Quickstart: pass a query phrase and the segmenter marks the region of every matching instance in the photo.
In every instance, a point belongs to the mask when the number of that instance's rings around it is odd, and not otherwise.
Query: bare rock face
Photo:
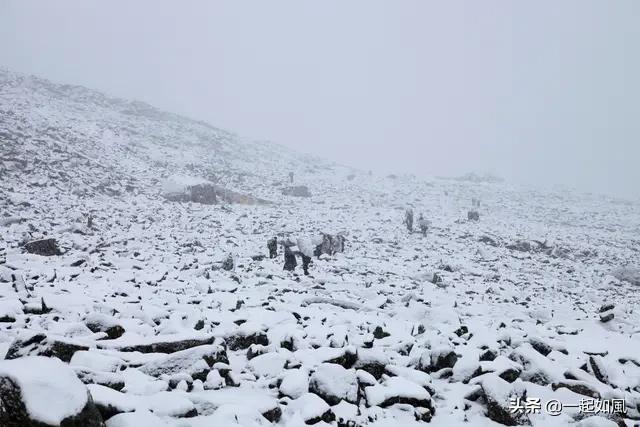
[[[480,218],[479,213],[478,211],[472,210],[470,211],[468,211],[468,220],[471,221],[479,221]]]
[[[282,190],[282,194],[284,195],[298,197],[311,197],[311,194],[307,186],[301,185],[299,186],[293,186],[287,187]]]
[[[22,359],[0,362],[0,425],[4,427],[105,427],[104,422],[86,387],[69,367],[58,360],[39,357],[30,357]]]
[[[61,255],[62,253],[58,245],[57,239],[49,238],[50,239],[45,239],[33,241],[29,242],[24,245],[24,249],[28,252],[34,254],[44,256],[52,256]]]

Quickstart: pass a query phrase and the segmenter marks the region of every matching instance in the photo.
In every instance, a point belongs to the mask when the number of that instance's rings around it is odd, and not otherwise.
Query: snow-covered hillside
[[[0,71],[0,355],[9,360],[0,361],[0,425],[25,425],[29,419],[49,425],[166,426],[378,426],[459,425],[630,426],[640,422],[640,204],[617,199],[560,192],[541,193],[501,183],[377,176],[290,151],[274,144],[246,142],[225,131],[139,103],[110,98],[94,91]],[[324,233],[346,236],[345,252],[315,256],[307,274],[285,271],[281,245],[276,259],[268,258],[268,239],[309,241]],[[167,197],[167,188],[179,193],[200,184],[214,188],[216,205]],[[406,207],[424,215],[431,224],[425,236],[402,225]],[[623,403],[625,414],[602,410],[602,405]],[[532,413],[510,410],[518,398]],[[311,197],[296,197],[295,186],[306,186]],[[555,399],[565,405],[560,414],[550,414]],[[479,220],[468,220],[469,210],[478,210]],[[598,401],[600,413],[585,407]]]

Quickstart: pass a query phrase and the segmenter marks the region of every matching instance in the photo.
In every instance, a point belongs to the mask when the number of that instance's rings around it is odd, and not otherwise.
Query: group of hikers
[[[314,255],[319,258],[322,254],[333,255],[336,253],[343,252],[346,239],[342,234],[333,235],[324,233],[319,236],[313,237],[299,238],[294,242],[288,239],[278,242],[277,236],[266,241],[270,259],[276,258],[278,254],[278,244],[284,247],[284,270],[290,271],[294,271],[298,264],[296,256],[301,256],[303,271],[305,275],[309,274],[308,269]]]
[[[277,236],[267,240],[267,246],[271,260],[278,257],[278,244],[284,247],[284,270],[289,271],[294,271],[298,264],[297,259],[298,254],[301,258],[303,271],[305,275],[309,275],[308,269],[314,255],[319,258],[322,254],[333,255],[336,253],[343,252],[346,239],[342,234],[333,235],[324,233],[315,237],[299,238],[294,242],[288,239],[278,242]],[[414,221],[414,213],[412,208],[406,208],[403,223],[406,226],[409,233],[413,233]],[[422,235],[426,237],[430,225],[430,221],[426,220],[421,212],[418,218],[417,225]],[[474,207],[479,207],[481,200],[473,198],[472,203]],[[474,220],[479,219],[474,216]],[[474,212],[477,217],[477,212]]]
[[[412,209],[408,208],[405,212],[404,224],[405,224],[409,232],[411,233],[413,232],[414,214]],[[419,216],[417,224],[423,236],[426,236],[430,223],[428,220],[424,219],[422,212]]]

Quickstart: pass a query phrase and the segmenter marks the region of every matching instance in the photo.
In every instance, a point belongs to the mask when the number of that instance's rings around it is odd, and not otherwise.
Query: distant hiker
[[[290,183],[293,183],[294,181],[294,174],[293,172],[289,172],[289,175]]]
[[[290,247],[285,245],[284,252],[284,259],[285,263],[284,266],[284,270],[290,271],[294,271],[297,264],[296,258],[294,253],[291,251]]]
[[[273,237],[273,238],[267,240],[267,245],[269,252],[269,258],[272,259],[277,257],[277,237]]]
[[[301,252],[303,270],[304,274],[305,275],[309,275],[308,270],[309,265],[311,261],[311,257],[308,256]]]
[[[429,225],[429,221],[425,220],[422,214],[420,214],[418,221],[418,225],[421,231],[422,235],[426,237]]]
[[[405,216],[404,223],[407,227],[407,228],[410,233],[413,232],[413,224],[414,214],[412,209],[408,208],[405,212]]]

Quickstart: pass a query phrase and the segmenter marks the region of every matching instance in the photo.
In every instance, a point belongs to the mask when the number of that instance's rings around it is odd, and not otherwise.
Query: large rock
[[[403,404],[410,405],[416,408],[423,408],[421,419],[428,422],[435,411],[432,401],[430,393],[423,387],[407,379],[400,377],[389,377],[382,383],[365,388],[366,401],[368,406],[374,406],[387,407],[396,404]]]
[[[252,196],[246,195],[229,190],[204,179],[195,177],[180,175],[173,175],[164,180],[162,194],[167,200],[177,202],[190,202],[210,205],[218,203],[222,201],[229,203],[250,204],[265,204],[270,202]]]
[[[292,401],[287,407],[287,411],[291,414],[297,414],[305,424],[312,425],[324,421],[325,423],[329,423],[335,420],[335,414],[331,411],[331,407],[323,400],[318,396],[312,393],[305,393],[297,399]]]
[[[337,364],[325,363],[318,366],[315,372],[311,375],[309,387],[310,391],[321,397],[328,403],[333,406],[343,400],[351,403],[355,403],[357,399],[358,389],[358,384],[355,370],[348,370]]]
[[[524,410],[518,410],[514,411],[512,408],[512,402],[525,402],[527,398],[526,388],[523,383],[519,381],[510,384],[494,374],[490,374],[483,377],[481,382],[482,396],[487,408],[487,417],[496,422],[507,426],[526,425],[530,424],[529,418]]]
[[[285,195],[297,197],[308,197],[312,196],[307,186],[301,185],[299,186],[293,186],[287,187],[282,190],[282,194]]]
[[[381,350],[367,349],[362,348],[357,350],[357,360],[354,366],[354,368],[363,370],[371,374],[375,378],[379,380],[385,372],[386,366],[390,363],[388,358]]]
[[[532,250],[532,246],[530,242],[525,240],[518,240],[506,246],[508,249],[517,251],[522,252],[531,252]]]
[[[119,351],[128,352],[153,353],[162,353],[169,354],[200,346],[213,344],[216,340],[214,336],[193,338],[157,341],[146,342],[138,344],[128,345],[120,347],[116,347]],[[113,346],[100,344],[107,349]],[[154,339],[158,339],[162,337],[154,337]]]
[[[144,364],[139,368],[142,372],[154,377],[159,377],[163,375],[171,376],[182,373],[190,375],[194,380],[199,379],[204,382],[207,378],[209,372],[215,363],[223,363],[228,364],[229,362],[226,352],[222,346],[214,344],[200,346],[176,352]]]
[[[4,427],[104,427],[104,422],[87,389],[71,369],[59,360],[41,357],[28,357],[20,359],[0,362],[0,425]]]
[[[269,344],[268,338],[265,332],[258,330],[252,330],[248,327],[241,327],[233,334],[225,338],[225,342],[230,350],[234,351],[246,349],[255,344],[265,346]]]
[[[75,352],[83,350],[88,350],[88,347],[63,337],[49,337],[43,333],[39,333],[31,336],[14,340],[7,352],[5,358],[9,360],[29,356],[38,356],[55,357],[65,362],[69,362],[73,356]]]
[[[172,175],[163,182],[163,195],[167,200],[179,202],[191,202],[205,204],[216,204],[218,200],[216,188],[213,183],[203,179],[193,177],[177,175]]]
[[[59,247],[56,239],[51,238],[45,239],[32,241],[25,244],[24,247],[25,250],[30,253],[43,256],[52,256],[61,255],[62,253]]]
[[[458,356],[452,348],[446,347],[441,347],[424,352],[419,361],[418,369],[428,373],[435,372],[447,368],[453,368],[458,359]]]
[[[86,326],[94,333],[105,332],[109,339],[116,339],[123,335],[125,331],[123,327],[118,323],[116,318],[100,313],[90,313],[85,319]]]
[[[189,186],[184,192],[164,195],[169,201],[189,202],[212,205],[218,202],[216,187],[210,184],[205,183]]]
[[[292,369],[286,371],[283,375],[283,379],[279,386],[280,395],[287,396],[293,399],[297,399],[309,391],[309,376],[305,369]]]

